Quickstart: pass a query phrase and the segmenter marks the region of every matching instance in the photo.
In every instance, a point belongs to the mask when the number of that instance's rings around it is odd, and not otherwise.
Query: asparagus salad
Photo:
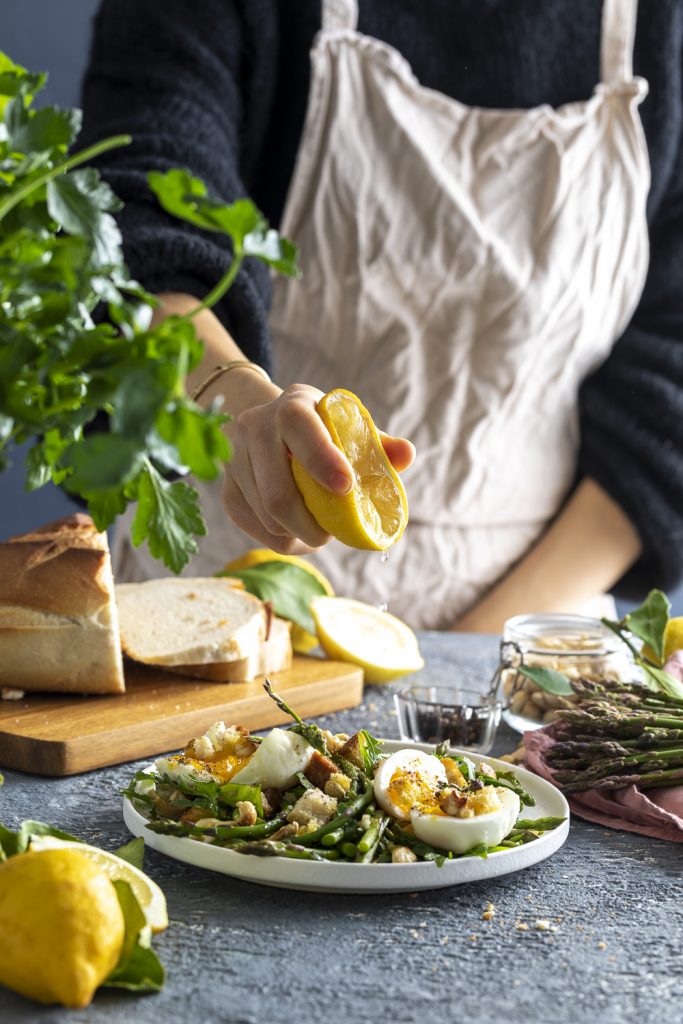
[[[191,740],[181,754],[157,759],[152,772],[138,772],[124,792],[154,832],[199,841],[249,855],[369,864],[432,861],[439,865],[456,856],[483,856],[535,841],[543,832],[559,827],[565,818],[521,819],[520,809],[534,804],[534,798],[524,790],[514,771],[495,770],[483,761],[477,767],[467,756],[450,756],[443,745],[430,754],[410,748],[385,755],[380,742],[363,729],[352,736],[330,734],[314,724],[305,724],[265,682],[270,697],[295,721],[289,729],[274,729],[265,737],[252,736],[246,728],[215,723],[204,736]]]

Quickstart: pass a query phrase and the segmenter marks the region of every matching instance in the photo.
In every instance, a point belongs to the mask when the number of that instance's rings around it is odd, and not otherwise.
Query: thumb
[[[413,463],[415,458],[416,452],[414,445],[408,439],[396,437],[380,432],[380,438],[385,451],[395,470],[402,472],[409,468]]]

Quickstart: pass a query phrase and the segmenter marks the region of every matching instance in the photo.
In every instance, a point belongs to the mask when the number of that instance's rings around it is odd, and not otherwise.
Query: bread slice
[[[116,599],[119,612],[122,650],[127,656],[142,663],[161,666],[202,665],[240,660],[252,656],[266,638],[267,618],[265,607],[257,598],[233,586],[229,578],[162,578],[140,583],[116,586]]]
[[[40,690],[83,693],[115,693],[125,691],[111,564],[106,534],[98,532],[90,516],[73,514],[0,544],[0,685],[30,691]]]
[[[271,622],[268,636],[250,655],[236,660],[199,665],[195,664],[172,667],[172,671],[185,676],[218,682],[247,682],[259,677],[284,671],[292,667],[293,653],[291,639],[292,623],[274,617]]]

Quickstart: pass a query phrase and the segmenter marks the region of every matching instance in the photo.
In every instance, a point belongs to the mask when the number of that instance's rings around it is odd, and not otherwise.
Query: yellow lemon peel
[[[319,484],[296,458],[292,458],[292,470],[296,484],[309,511],[323,529],[348,546],[361,549],[386,550],[400,538],[408,522],[408,503],[403,485],[384,450],[380,437],[369,413],[352,392],[339,388],[328,393],[321,399],[316,408],[337,447],[347,456],[354,474],[353,485],[345,495],[335,493]]]

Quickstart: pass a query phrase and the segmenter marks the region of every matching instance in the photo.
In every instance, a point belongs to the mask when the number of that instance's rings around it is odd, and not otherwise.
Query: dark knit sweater
[[[184,166],[205,180],[211,193],[228,201],[249,194],[276,226],[281,215],[305,115],[309,77],[308,51],[321,20],[320,0],[104,0],[96,20],[91,58],[84,85],[85,126],[81,144],[121,131],[133,134],[133,146],[102,157],[101,170],[127,205],[120,217],[129,267],[149,289],[205,294],[222,274],[228,255],[223,240],[170,219],[159,209],[145,182],[148,170]],[[646,287],[634,319],[603,366],[583,384],[580,396],[581,443],[578,472],[596,479],[636,523],[644,544],[643,558],[621,583],[620,593],[637,597],[649,586],[672,587],[683,574],[683,0],[640,0],[635,49],[635,72],[649,81],[650,93],[641,108],[653,171],[648,211],[652,259]],[[599,78],[601,0],[361,0],[359,30],[394,45],[408,60],[420,82],[468,104],[498,108],[560,104],[589,97]],[[270,281],[264,268],[252,261],[216,312],[251,359],[270,365],[270,341],[267,326]]]

